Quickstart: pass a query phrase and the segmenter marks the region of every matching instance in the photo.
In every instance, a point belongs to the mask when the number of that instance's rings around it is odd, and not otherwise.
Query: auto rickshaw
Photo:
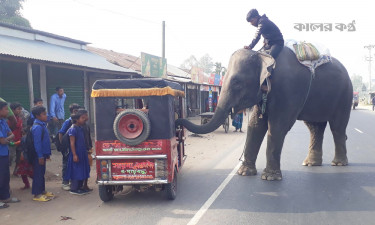
[[[199,115],[201,118],[201,125],[203,125],[207,123],[211,120],[214,115],[214,112],[207,112],[203,113]],[[224,122],[222,126],[223,126],[225,133],[228,133],[229,127],[229,117],[228,115]]]
[[[177,192],[177,176],[186,159],[184,142],[185,138],[184,128],[175,127],[175,119],[184,118],[183,101],[184,93],[182,87],[177,83],[157,78],[143,78],[145,79],[99,80],[94,83],[91,95],[94,100],[95,138],[96,160],[97,182],[99,186],[99,195],[102,201],[106,202],[112,200],[115,193],[123,190],[123,186],[131,186],[139,191],[147,189],[153,189],[157,191],[165,190],[169,199],[175,199]]]
[[[353,111],[358,105],[359,101],[359,92],[353,92],[353,96],[352,107]]]

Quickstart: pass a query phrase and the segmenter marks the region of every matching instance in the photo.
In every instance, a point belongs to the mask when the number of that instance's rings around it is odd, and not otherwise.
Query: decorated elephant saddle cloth
[[[326,63],[331,61],[331,57],[330,54],[329,49],[323,46],[316,43],[312,44],[312,43],[301,42],[303,41],[298,42],[294,40],[286,40],[285,42],[285,46],[292,50],[296,55],[297,58],[300,63],[308,68],[312,73],[313,74],[315,74],[315,69],[319,66]]]

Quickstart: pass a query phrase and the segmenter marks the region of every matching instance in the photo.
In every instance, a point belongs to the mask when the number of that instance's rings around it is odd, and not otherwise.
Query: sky
[[[251,26],[246,20],[246,15],[250,9],[255,8],[262,14],[266,14],[280,29],[285,39],[291,39],[321,44],[328,48],[332,56],[340,60],[344,64],[350,75],[361,75],[364,81],[369,81],[369,62],[365,60],[369,55],[369,51],[363,47],[370,44],[375,45],[375,18],[374,11],[371,7],[373,1],[365,0],[359,0],[346,2],[333,0],[332,1],[322,0],[309,1],[303,0],[266,0],[250,1],[232,0],[88,0],[26,0],[23,6],[22,15],[30,21],[33,28],[44,31],[92,43],[91,46],[139,56],[141,52],[162,56],[162,21],[166,21],[166,57],[169,64],[178,66],[192,54],[198,58],[207,53],[212,57],[214,62],[221,62],[223,66],[227,66],[232,53],[245,45],[249,45],[257,28]],[[294,28],[295,23],[333,23],[333,31],[300,31]],[[356,31],[350,32],[346,30],[342,31],[335,29],[335,23],[349,24],[355,21]],[[261,47],[262,39],[255,48],[255,51]],[[375,78],[375,68],[372,68],[372,79]],[[375,47],[371,53],[375,60]]]

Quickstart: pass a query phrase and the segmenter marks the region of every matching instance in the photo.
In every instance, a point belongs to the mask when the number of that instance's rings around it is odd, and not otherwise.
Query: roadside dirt
[[[56,198],[49,202],[43,203],[32,201],[31,189],[25,190],[19,189],[24,186],[20,177],[11,176],[11,184],[12,196],[19,198],[22,202],[11,204],[9,208],[0,210],[0,225],[23,224],[31,224],[46,225],[63,223],[68,224],[97,224],[95,219],[98,215],[105,216],[113,215],[114,211],[120,210],[105,204],[101,201],[98,195],[98,187],[95,183],[96,175],[95,166],[95,160],[91,169],[91,176],[89,180],[89,186],[94,189],[92,193],[84,196],[75,196],[61,189],[61,154],[54,149],[51,160],[47,161],[46,184],[46,190],[56,194]],[[245,116],[243,126],[243,133],[237,132],[233,132],[234,128],[230,125],[229,133],[225,133],[223,127],[219,127],[215,132],[203,135],[198,135],[188,132],[187,136],[186,145],[187,163],[185,163],[183,170],[188,170],[198,163],[205,161],[209,161],[215,154],[220,154],[220,149],[225,149],[230,147],[233,143],[233,141],[246,136],[246,129],[248,117]],[[122,196],[130,193],[134,190],[128,188],[119,194]],[[200,123],[200,118],[197,117],[189,119],[195,123]],[[12,166],[11,171],[14,171]],[[33,181],[29,179],[30,183]]]

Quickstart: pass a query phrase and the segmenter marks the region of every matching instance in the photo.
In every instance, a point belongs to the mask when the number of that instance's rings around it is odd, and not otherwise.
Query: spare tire
[[[128,145],[133,146],[137,145],[145,141],[149,137],[151,129],[151,124],[149,119],[147,115],[143,112],[139,110],[131,109],[127,109],[116,116],[113,126],[114,132],[118,140]]]

